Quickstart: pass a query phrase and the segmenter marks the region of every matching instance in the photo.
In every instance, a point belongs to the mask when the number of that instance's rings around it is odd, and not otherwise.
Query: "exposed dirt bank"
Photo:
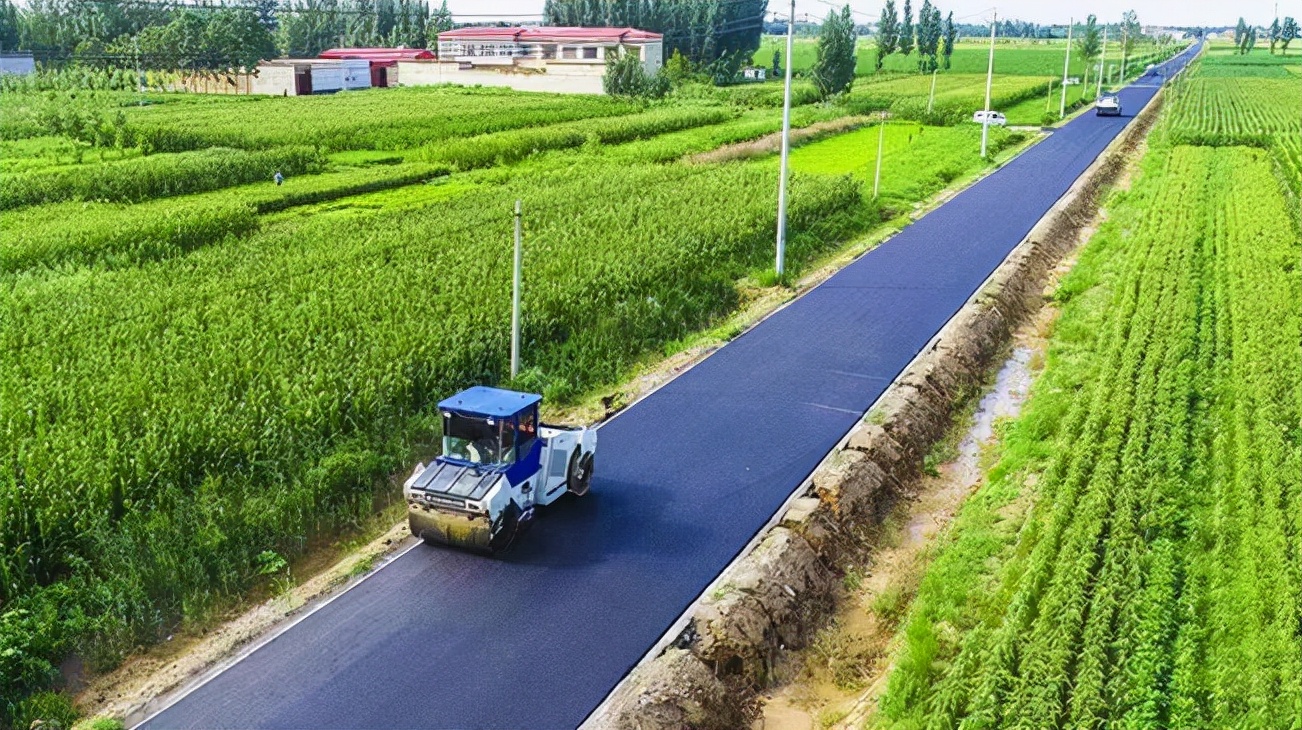
[[[885,521],[873,551],[862,566],[849,566],[841,584],[844,590],[835,617],[805,650],[779,657],[776,689],[765,693],[755,727],[767,730],[806,730],[830,727],[859,727],[873,707],[890,668],[891,642],[930,560],[935,539],[949,526],[962,503],[982,482],[998,422],[1018,415],[1042,360],[1049,318],[1041,315],[1015,333],[1013,350],[971,415],[931,453],[954,451],[954,457],[920,479],[915,495],[901,502]]]

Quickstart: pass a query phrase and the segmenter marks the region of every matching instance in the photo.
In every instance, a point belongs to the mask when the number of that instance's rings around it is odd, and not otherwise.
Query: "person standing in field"
[[[276,171],[273,177],[275,184],[278,186],[282,185],[284,178],[280,171]]]

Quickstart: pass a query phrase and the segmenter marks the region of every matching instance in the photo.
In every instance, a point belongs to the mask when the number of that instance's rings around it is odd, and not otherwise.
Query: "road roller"
[[[568,494],[583,496],[591,489],[597,433],[593,428],[548,426],[539,422],[540,395],[476,385],[438,403],[442,421],[442,454],[429,464],[419,464],[404,484],[411,533],[424,541],[495,555],[509,550],[531,525],[537,510]]]

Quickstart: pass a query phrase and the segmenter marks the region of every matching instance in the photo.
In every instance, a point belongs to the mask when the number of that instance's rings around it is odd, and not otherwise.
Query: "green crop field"
[[[1002,75],[1053,76],[1061,78],[1067,45],[1064,40],[1039,40],[997,39],[995,54],[995,72]],[[986,74],[989,58],[989,43],[975,40],[961,40],[955,44],[949,72],[961,74]],[[816,39],[799,37],[795,42],[793,71],[802,72],[812,68],[816,57]],[[856,75],[869,76],[875,74],[875,46],[871,40],[860,38],[856,48]],[[775,50],[785,55],[785,38],[781,36],[764,36],[760,49],[754,54],[752,63],[759,66],[771,67]],[[906,57],[897,53],[886,57],[882,71],[888,73],[917,73],[917,53]],[[1134,60],[1139,67],[1150,62],[1156,48],[1150,44],[1136,45]],[[1085,76],[1084,60],[1074,57],[1069,67],[1071,75]],[[1114,42],[1107,59],[1110,64],[1120,65],[1119,50]]]
[[[85,117],[90,109],[113,103],[123,122],[130,125],[134,142],[154,151],[176,152],[220,146],[247,149],[307,144],[333,151],[359,149],[402,149],[449,138],[594,117],[622,114],[635,110],[637,105],[601,96],[546,94],[521,95],[497,89],[452,89],[444,87],[415,87],[295,98],[258,96],[149,95],[144,106],[135,105],[137,95],[118,92],[83,93],[76,99],[61,97],[52,100],[41,94],[17,95],[0,109],[0,139],[13,139],[59,127],[67,117]]]
[[[1259,99],[1261,86],[1221,75],[1208,58],[1166,109],[1133,187],[1111,199],[1107,218],[1055,295],[1063,311],[1054,329],[1045,369],[1022,415],[1007,428],[986,482],[965,504],[938,548],[906,617],[881,713],[881,724],[899,727],[1270,727],[1292,724],[1302,703],[1302,591],[1298,517],[1302,496],[1302,273],[1296,264],[1302,252],[1295,212],[1282,192],[1269,143],[1274,102],[1296,103],[1296,97]]]
[[[926,111],[932,95],[932,77],[916,75],[887,77],[878,80],[860,79],[847,95],[846,104],[857,111],[889,110],[897,116],[947,124],[957,124],[970,121],[973,112],[984,107],[986,75],[948,74],[936,77],[934,99],[931,114]],[[1051,79],[1028,76],[1001,76],[992,81],[991,104],[994,110],[1009,108],[1024,100],[1043,96]]]
[[[883,148],[880,198],[883,205],[895,207],[924,199],[963,175],[980,168],[979,160],[971,154],[980,148],[980,127],[976,125],[957,127],[935,127],[914,123],[891,123],[886,126]],[[878,126],[868,126],[856,131],[806,145],[792,152],[790,163],[793,171],[856,176],[871,192],[874,177],[879,131]],[[990,148],[994,153],[1024,140],[1024,135],[995,127],[991,129]]]
[[[1198,70],[1174,89],[1172,136],[1173,142],[1206,145],[1249,145],[1269,150],[1276,161],[1276,173],[1295,198],[1302,190],[1302,98],[1297,91],[1298,79],[1284,71],[1285,64],[1298,58],[1269,54],[1268,49],[1258,49],[1244,56],[1234,55],[1225,50],[1210,51],[1200,63]]]

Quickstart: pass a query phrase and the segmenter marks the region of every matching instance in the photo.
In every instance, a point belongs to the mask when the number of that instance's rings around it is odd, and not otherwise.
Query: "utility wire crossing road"
[[[147,721],[145,727],[162,728],[571,728],[579,725],[764,525],[895,378],[1156,92],[1160,78],[1156,69],[1120,94],[1126,117],[1099,117],[1086,113],[738,338],[602,427],[593,491],[582,500],[566,500],[547,510],[531,533],[507,559],[491,559],[421,544]],[[1193,57],[1193,48],[1165,66],[1174,71]]]

